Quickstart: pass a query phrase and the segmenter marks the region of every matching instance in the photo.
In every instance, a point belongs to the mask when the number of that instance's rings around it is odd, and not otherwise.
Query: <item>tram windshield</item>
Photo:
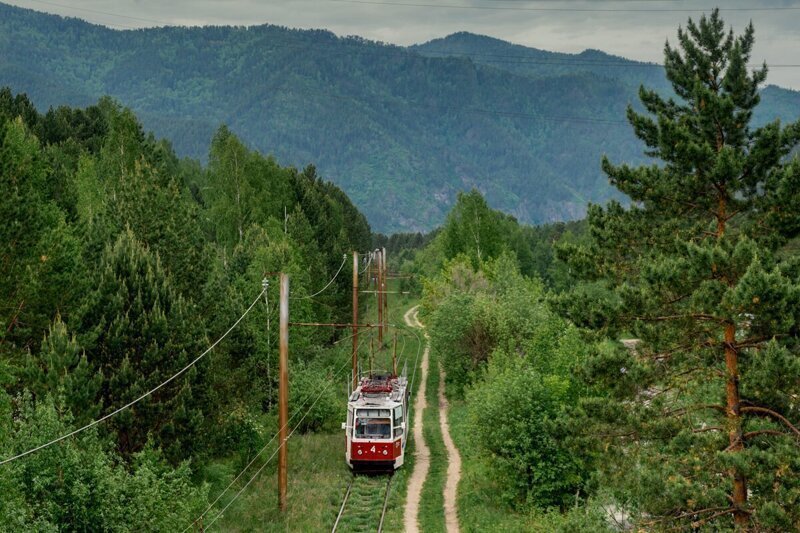
[[[368,439],[391,439],[391,426],[390,411],[387,409],[358,409],[356,415],[354,430],[354,437]]]

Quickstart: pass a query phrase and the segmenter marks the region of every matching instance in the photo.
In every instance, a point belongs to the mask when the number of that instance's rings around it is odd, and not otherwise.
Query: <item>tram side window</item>
[[[390,410],[386,409],[359,409],[356,416],[354,430],[354,436],[357,438],[382,439],[387,439],[391,438],[391,427]]]
[[[398,437],[403,434],[403,430],[401,426],[403,419],[403,410],[402,406],[398,406],[394,408],[394,437]]]

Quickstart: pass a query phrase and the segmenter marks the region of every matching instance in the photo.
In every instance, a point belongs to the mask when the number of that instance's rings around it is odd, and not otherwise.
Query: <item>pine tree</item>
[[[800,139],[800,123],[784,127],[777,121],[754,129],[749,123],[768,69],[747,70],[755,35],[751,24],[738,36],[727,32],[717,10],[677,31],[679,47],[665,46],[665,69],[677,100],[643,88],[639,91],[645,114],[628,109],[628,118],[648,155],[661,161],[648,166],[615,165],[604,158],[602,166],[613,184],[634,202],[627,210],[617,203],[590,208],[591,248],[564,248],[573,269],[589,281],[565,300],[565,309],[577,322],[614,334],[627,331],[642,340],[634,351],[603,350],[586,365],[594,379],[604,378],[610,395],[585,406],[598,433],[616,436],[622,465],[615,473],[632,487],[648,526],[715,527],[735,527],[741,530],[786,530],[800,527],[800,405],[795,401],[800,391],[798,336],[800,329],[800,260],[782,253],[782,246],[800,231],[800,163],[787,157]]]
[[[104,380],[101,394],[105,412],[120,407],[161,383],[182,368],[207,345],[202,324],[190,317],[185,300],[174,289],[157,256],[153,256],[128,229],[121,234],[113,245],[109,245],[104,252],[96,285],[81,313],[78,330],[85,333],[80,341],[85,347],[90,362],[102,372]],[[142,450],[151,433],[171,459],[183,457],[192,452],[190,446],[182,446],[198,429],[201,419],[199,408],[193,401],[192,386],[202,384],[198,369],[194,368],[131,409],[125,411],[110,421],[117,434],[119,450],[126,455]]]
[[[74,336],[70,335],[60,316],[56,317],[45,337],[38,353],[30,356],[25,371],[25,384],[35,395],[37,399],[43,399],[49,394],[54,397],[61,396],[64,404],[70,411],[77,424],[81,425],[96,417],[99,413],[98,395],[103,378],[89,363]]]

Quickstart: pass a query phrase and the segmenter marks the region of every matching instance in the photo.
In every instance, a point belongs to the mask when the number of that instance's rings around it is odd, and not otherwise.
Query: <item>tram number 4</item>
[[[373,445],[370,449],[370,450],[372,453],[376,453],[376,447]]]

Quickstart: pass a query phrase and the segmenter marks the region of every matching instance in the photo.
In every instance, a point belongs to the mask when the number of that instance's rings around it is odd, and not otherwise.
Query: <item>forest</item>
[[[625,114],[646,166],[610,155],[597,162],[622,200],[590,205],[585,220],[531,226],[494,207],[479,189],[459,191],[441,226],[428,233],[376,233],[348,195],[310,165],[299,169],[252,149],[226,125],[215,129],[205,161],[179,157],[169,141],[147,131],[133,111],[108,96],[86,107],[37,108],[26,94],[0,88],[0,309],[0,516],[1,529],[24,531],[179,531],[213,525],[229,531],[328,529],[347,472],[340,444],[349,357],[346,334],[327,328],[294,328],[290,337],[290,405],[309,405],[297,423],[292,450],[298,489],[290,515],[264,504],[275,483],[264,475],[248,497],[219,499],[229,488],[248,489],[235,475],[258,460],[276,430],[277,284],[263,282],[275,271],[291,275],[292,321],[345,324],[352,315],[348,254],[386,247],[394,271],[405,274],[393,287],[410,295],[391,297],[397,315],[417,304],[430,342],[431,367],[444,370],[412,393],[426,395],[425,436],[433,460],[418,521],[425,532],[445,530],[441,498],[446,462],[436,391],[442,376],[453,439],[463,458],[456,513],[464,531],[716,531],[779,532],[800,530],[800,211],[800,123],[756,120],[768,68],[747,68],[756,36],[752,24],[734,34],[715,10],[682,28],[665,48],[665,69],[672,97],[645,86]],[[401,499],[413,462],[395,475]]]
[[[647,161],[624,119],[626,104],[638,102],[637,91],[641,83],[668,95],[671,90],[662,70],[593,50],[580,54],[557,54],[463,33],[408,48],[337,35],[323,30],[296,30],[267,24],[247,27],[169,27],[134,30],[117,30],[0,4],[0,80],[29,96],[37,106],[88,105],[109,94],[131,108],[149,131],[171,140],[178,155],[205,161],[214,132],[224,122],[247,146],[300,169],[312,162],[322,174],[342,188],[377,230],[385,233],[430,231],[443,222],[459,191],[478,188],[492,207],[511,214],[523,223],[538,224],[584,218],[587,203],[625,198],[609,184],[598,163],[601,155],[633,163]],[[754,115],[758,125],[780,118],[786,121],[800,119],[800,93],[772,86],[763,88],[763,102]],[[380,194],[385,209],[378,208],[373,199]]]

